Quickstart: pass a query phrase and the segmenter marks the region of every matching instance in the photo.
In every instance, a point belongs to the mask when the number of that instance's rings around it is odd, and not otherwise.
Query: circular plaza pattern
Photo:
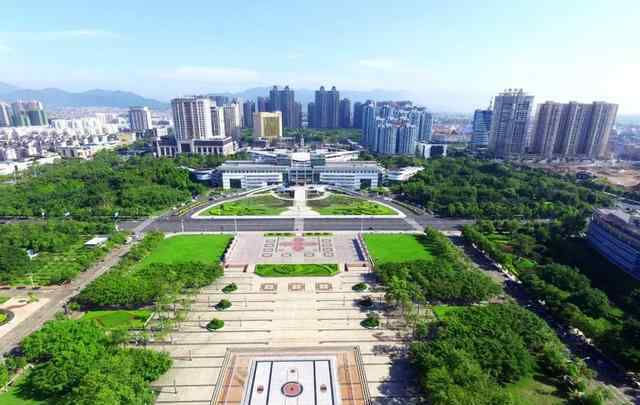
[[[300,383],[296,382],[287,382],[282,386],[281,390],[282,394],[286,396],[287,397],[296,397],[301,395],[303,391],[303,387]]]

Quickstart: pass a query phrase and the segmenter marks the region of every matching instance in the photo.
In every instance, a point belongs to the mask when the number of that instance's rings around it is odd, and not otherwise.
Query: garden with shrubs
[[[422,252],[412,241],[411,248],[414,254],[397,255],[397,259],[387,256],[376,265],[376,271],[386,288],[386,301],[392,308],[396,308],[411,331],[409,359],[418,376],[418,388],[424,402],[435,405],[466,404],[486,405],[531,404],[605,404],[609,393],[592,387],[592,373],[580,359],[573,359],[546,322],[533,313],[504,297],[500,286],[474,266],[450,240],[438,231],[427,228],[424,235],[415,235],[414,240],[422,246]],[[375,257],[377,244],[384,245],[384,236],[392,242],[398,235],[376,235],[365,240]],[[373,310],[362,322],[362,327],[373,328],[379,326],[379,318]]]
[[[149,384],[170,368],[171,360],[167,354],[136,347],[163,338],[172,326],[184,319],[192,301],[192,297],[198,289],[211,283],[222,274],[219,262],[232,238],[222,235],[179,236],[166,239],[162,233],[150,232],[125,255],[117,265],[88,285],[68,307],[69,315],[59,313],[56,320],[47,322],[43,328],[23,340],[17,356],[9,357],[0,367],[0,379],[7,379],[23,369],[27,363],[33,366],[21,375],[9,392],[0,395],[0,402],[10,398],[20,404],[38,403],[45,401],[56,404],[149,404],[154,402],[155,395]],[[188,246],[204,248],[206,256],[190,255]],[[210,330],[217,330],[225,324],[216,320],[206,326]],[[217,307],[220,311],[229,308],[232,302],[222,299]]]

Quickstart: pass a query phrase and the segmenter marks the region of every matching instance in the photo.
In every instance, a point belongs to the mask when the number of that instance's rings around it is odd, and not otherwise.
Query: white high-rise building
[[[223,107],[220,107],[215,105],[210,108],[213,136],[216,137],[226,137],[225,116]]]
[[[416,151],[416,144],[418,140],[418,135],[419,131],[417,125],[405,124],[398,127],[397,142],[397,146],[396,153],[402,155],[415,155]]]
[[[224,124],[226,132],[228,136],[237,137],[240,135],[241,121],[240,104],[234,103],[223,106],[224,112]]]
[[[173,99],[171,102],[174,120],[176,140],[206,139],[214,138],[211,118],[211,108],[213,104],[212,100],[206,97],[200,97],[195,96]]]
[[[130,107],[129,112],[129,117],[130,127],[132,131],[143,131],[148,130],[152,128],[152,122],[151,113],[148,107]]]
[[[525,153],[528,142],[528,136],[529,124],[533,103],[534,97],[526,94],[522,89],[509,89],[495,97],[492,115],[491,129],[489,136],[489,151],[499,158],[507,158],[511,156],[516,156]]]
[[[0,127],[8,127],[12,126],[11,113],[11,108],[9,104],[4,103],[0,102]]]

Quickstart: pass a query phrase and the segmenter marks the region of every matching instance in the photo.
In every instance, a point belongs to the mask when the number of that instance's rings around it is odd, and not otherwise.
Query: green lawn
[[[315,211],[323,215],[397,215],[397,212],[390,208],[375,202],[365,200],[337,194],[333,194],[326,198],[315,200],[308,200],[307,205]]]
[[[220,262],[225,250],[233,238],[229,235],[179,235],[164,239],[147,257],[145,257],[137,266],[145,266],[154,263],[161,263],[168,264],[186,262],[202,262],[208,264],[215,264]]]
[[[205,212],[205,215],[218,216],[256,216],[279,215],[292,206],[292,201],[288,200],[282,200],[269,195],[259,195],[261,196],[250,197],[235,201],[223,203],[215,206]]]
[[[443,320],[450,314],[465,307],[460,306],[442,305],[437,305],[432,308],[433,311],[435,315],[439,320]]]
[[[11,298],[6,296],[0,295],[0,296],[0,304],[2,304],[9,300]]]
[[[81,318],[84,320],[94,320],[101,326],[108,329],[112,329],[124,327],[131,329],[138,329],[143,328],[144,324],[151,314],[151,311],[145,310],[118,310],[114,311],[89,311]]]
[[[0,405],[34,405],[45,404],[46,402],[42,401],[38,401],[30,399],[23,399],[21,395],[19,394],[21,386],[24,380],[24,373],[23,376],[19,377],[17,381],[14,385],[10,387],[8,391],[0,394]]]
[[[402,262],[418,260],[428,260],[432,259],[432,255],[422,242],[419,235],[403,234],[365,234],[364,239],[370,253],[376,264],[395,262]]]
[[[517,405],[559,405],[567,402],[557,395],[557,388],[542,381],[536,377],[531,376],[525,378],[514,384],[507,385],[506,390],[511,393],[514,398]]]
[[[332,276],[338,273],[338,268],[336,264],[258,264],[256,267],[256,275],[264,277],[301,277]]]

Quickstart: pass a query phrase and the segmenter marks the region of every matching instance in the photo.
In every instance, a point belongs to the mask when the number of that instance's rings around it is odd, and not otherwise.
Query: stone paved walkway
[[[369,330],[361,327],[359,323],[367,314],[356,302],[363,296],[368,294],[382,303],[384,293],[355,293],[351,288],[356,282],[372,280],[372,274],[363,269],[328,278],[261,278],[249,273],[229,269],[223,278],[200,292],[186,320],[170,338],[173,343],[153,345],[157,350],[166,350],[174,360],[174,367],[153,385],[161,390],[157,404],[209,404],[219,375],[227,348],[273,348],[320,347],[325,348],[351,346],[358,346],[362,355],[368,389],[375,403],[383,404],[410,403],[409,381],[411,376],[402,362],[393,361],[394,354],[402,352],[405,347],[404,332],[396,329],[398,318],[383,315],[383,328]],[[223,319],[226,327],[216,332],[208,332],[203,326],[214,317]],[[213,306],[222,298],[230,299],[233,305],[229,310],[217,311]],[[234,281],[240,289],[232,294],[222,294],[221,288]]]

